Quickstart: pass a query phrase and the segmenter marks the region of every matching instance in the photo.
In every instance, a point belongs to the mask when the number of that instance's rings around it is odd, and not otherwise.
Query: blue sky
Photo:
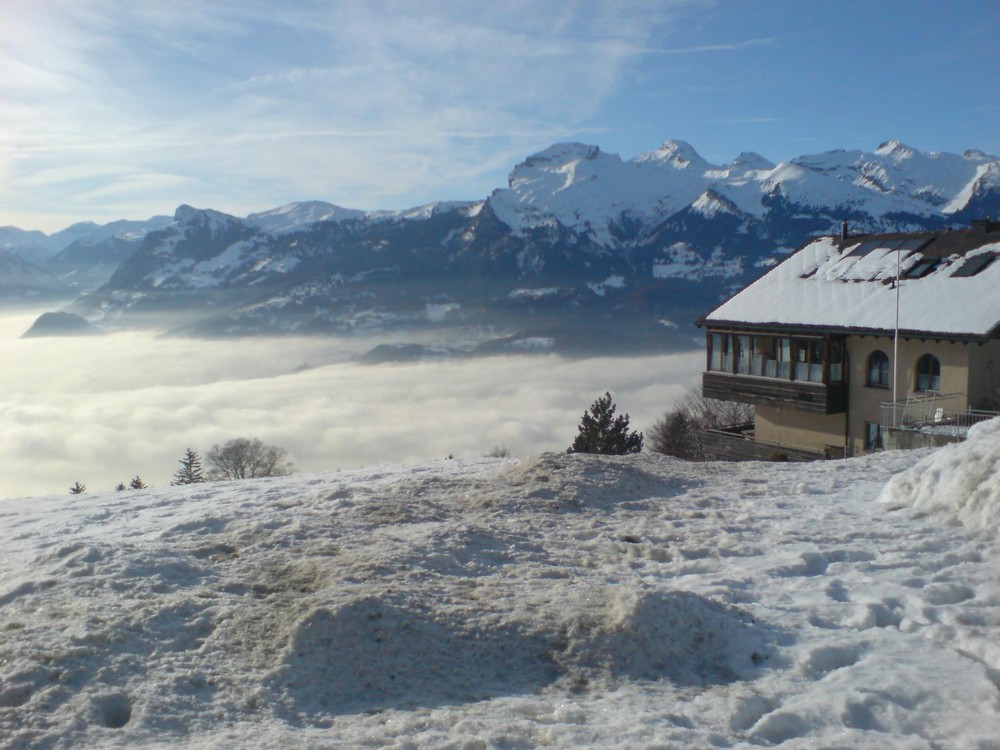
[[[355,209],[405,208],[436,200],[482,198],[504,184],[511,168],[528,155],[558,141],[580,140],[629,159],[670,139],[688,140],[710,162],[727,162],[743,151],[756,151],[775,162],[835,148],[871,150],[892,137],[923,151],[1000,150],[1000,4],[994,0],[795,0],[530,1],[479,2],[212,0],[1,0],[0,13],[0,224],[53,231],[79,220],[106,221],[171,213],[180,202],[241,215],[298,200],[325,200]]]

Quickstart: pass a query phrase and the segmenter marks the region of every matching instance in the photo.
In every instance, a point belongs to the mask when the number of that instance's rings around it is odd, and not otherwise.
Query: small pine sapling
[[[597,399],[583,415],[577,436],[567,453],[590,453],[610,455],[622,455],[641,452],[643,443],[643,434],[635,431],[629,431],[629,414],[615,416],[616,408],[609,391],[604,396]]]
[[[183,456],[179,461],[182,467],[175,472],[174,479],[171,483],[173,485],[184,485],[205,482],[206,480],[200,456],[197,452],[190,448],[188,448]]]

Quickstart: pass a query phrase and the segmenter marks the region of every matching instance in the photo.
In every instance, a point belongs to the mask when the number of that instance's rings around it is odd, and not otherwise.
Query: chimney
[[[843,220],[841,226],[841,241],[846,242],[848,238],[848,224],[846,220]]]

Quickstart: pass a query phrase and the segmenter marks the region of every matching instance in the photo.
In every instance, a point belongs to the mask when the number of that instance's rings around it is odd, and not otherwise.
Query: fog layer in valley
[[[364,365],[349,361],[374,343],[358,339],[296,338],[213,341],[156,338],[151,332],[129,332],[96,337],[20,339],[38,312],[0,317],[0,497],[65,493],[76,480],[85,483],[89,491],[107,491],[137,475],[154,487],[168,484],[186,447],[204,451],[235,436],[255,437],[286,448],[297,470],[310,471],[453,457],[476,457],[501,444],[518,456],[564,450],[572,442],[581,413],[605,390],[611,390],[621,411],[630,413],[633,428],[644,430],[695,382],[704,362],[701,352],[647,357],[571,360],[549,354],[396,364]]]

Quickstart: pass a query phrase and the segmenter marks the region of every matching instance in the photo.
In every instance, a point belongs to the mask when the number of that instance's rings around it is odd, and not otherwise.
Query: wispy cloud
[[[787,118],[768,116],[761,116],[759,117],[741,117],[714,119],[710,121],[711,124],[720,125],[741,125],[764,124],[771,124],[781,122],[785,122]]]
[[[288,5],[262,1],[197,3],[186,0],[125,5],[109,0],[30,2],[11,0],[0,13],[0,66],[15,73],[0,80],[4,109],[0,116],[0,203],[10,215],[31,210],[92,212],[88,219],[130,214],[127,201],[88,205],[84,196],[125,195],[127,185],[100,184],[137,172],[164,175],[157,195],[165,204],[216,200],[227,186],[223,210],[248,211],[304,197],[321,198],[364,208],[403,207],[439,196],[481,198],[488,190],[480,178],[495,171],[500,180],[515,159],[589,126],[588,118],[613,94],[635,55],[685,2],[657,4],[603,0],[540,4],[520,1],[488,6],[456,2],[305,2]],[[83,192],[65,194],[58,180],[47,185],[39,175],[54,175],[67,162],[93,169],[93,185]]]
[[[727,52],[740,51],[751,48],[768,47],[777,45],[777,39],[770,37],[754,38],[734,42],[682,47],[647,47],[637,51],[646,54],[673,55],[685,55],[718,52]]]

